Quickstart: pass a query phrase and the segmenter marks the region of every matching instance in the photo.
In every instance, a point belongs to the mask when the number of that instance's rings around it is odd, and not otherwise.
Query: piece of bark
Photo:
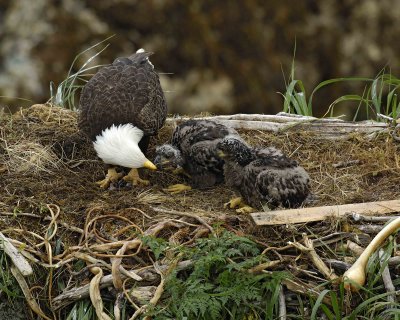
[[[10,258],[12,262],[15,266],[20,272],[23,276],[28,276],[32,274],[33,270],[29,263],[25,258],[11,243],[8,238],[3,235],[4,234],[0,232],[0,246],[4,251]]]
[[[275,225],[311,222],[324,220],[333,217],[342,217],[350,213],[356,212],[365,215],[381,215],[400,211],[400,200],[391,200],[387,201],[383,201],[363,203],[359,203],[340,205],[316,207],[293,209],[269,211],[270,212],[259,212],[251,213],[252,218],[257,225]]]

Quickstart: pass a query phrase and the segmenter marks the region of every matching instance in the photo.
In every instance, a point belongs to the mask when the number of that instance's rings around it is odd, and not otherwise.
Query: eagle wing
[[[130,123],[144,131],[144,135],[154,135],[162,126],[165,121],[167,113],[167,108],[164,94],[160,84],[158,75],[147,60],[150,53],[143,52],[133,55],[132,58],[119,58],[115,60],[113,64],[101,68],[89,81],[85,86],[82,92],[80,103],[80,109],[79,126],[89,137],[93,139],[105,129],[112,125],[116,125]]]
[[[299,207],[301,204],[309,194],[309,177],[305,170],[301,166],[288,167],[267,166],[258,174],[255,183],[255,189],[261,199],[274,206],[282,205],[285,207]]]

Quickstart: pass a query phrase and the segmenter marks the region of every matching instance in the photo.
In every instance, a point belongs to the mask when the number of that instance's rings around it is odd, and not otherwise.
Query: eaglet
[[[140,179],[137,169],[143,167],[154,170],[157,168],[145,155],[149,142],[149,137],[155,134],[164,124],[167,113],[167,107],[165,97],[161,87],[158,74],[154,71],[154,67],[149,60],[150,53],[140,49],[134,54],[128,57],[117,58],[112,64],[101,68],[88,82],[83,89],[80,100],[80,109],[78,126],[92,141],[97,154],[108,166],[108,172],[104,180],[96,182],[103,188],[108,188],[111,182],[117,181],[122,175],[116,171],[115,165],[131,169],[123,179],[135,185],[140,184],[148,185],[149,181]]]
[[[172,193],[177,193],[194,188],[203,189],[214,185],[223,181],[223,167],[224,161],[219,156],[217,152],[217,145],[222,139],[230,137],[240,140],[240,137],[235,130],[213,121],[205,120],[197,120],[193,119],[182,123],[177,126],[173,132],[171,142],[163,145],[156,148],[156,154],[154,162],[159,168],[176,174],[181,173],[189,177],[191,185],[179,184],[170,186],[165,190]]]
[[[309,194],[310,190],[309,184],[310,180],[309,176],[305,170],[296,161],[291,159],[286,156],[279,150],[272,147],[264,148],[254,148],[239,140],[227,138],[221,141],[218,146],[220,156],[224,158],[225,162],[224,167],[225,183],[230,187],[236,188],[240,193],[242,197],[233,199],[225,205],[233,208],[240,207],[237,212],[251,212],[255,209],[262,209],[265,205],[271,208],[282,206],[286,208],[294,208],[300,206]]]

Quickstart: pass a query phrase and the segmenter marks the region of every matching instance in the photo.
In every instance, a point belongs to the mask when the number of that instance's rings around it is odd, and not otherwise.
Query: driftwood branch
[[[391,200],[389,201],[383,201],[362,203],[328,206],[294,209],[282,210],[278,210],[267,212],[260,212],[250,213],[253,219],[257,225],[273,225],[312,222],[315,221],[319,221],[327,219],[331,217],[342,217],[350,213],[358,213],[364,215],[380,215],[400,211],[400,200]]]
[[[276,115],[248,114],[238,114],[226,116],[217,116],[199,117],[194,119],[204,119],[216,121],[223,124],[236,129],[257,130],[275,132],[290,130],[294,128],[298,130],[314,132],[318,132],[320,138],[347,138],[349,134],[354,133],[372,134],[379,132],[385,132],[389,129],[386,123],[371,121],[365,121],[357,122],[345,121],[335,118],[326,118],[320,119],[312,117],[292,115],[291,114],[280,113]],[[167,123],[179,123],[191,119],[188,117],[174,117],[167,119]]]

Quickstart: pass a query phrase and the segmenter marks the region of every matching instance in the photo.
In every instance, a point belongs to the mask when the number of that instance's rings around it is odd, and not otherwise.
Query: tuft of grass
[[[390,72],[386,73],[384,69],[373,79],[362,77],[334,78],[323,81],[314,88],[308,97],[306,91],[303,81],[295,79],[295,60],[296,46],[295,44],[289,79],[286,85],[286,90],[284,94],[280,93],[284,97],[283,108],[284,112],[297,114],[305,116],[313,116],[313,99],[317,92],[324,87],[339,83],[348,82],[358,82],[365,83],[363,94],[348,94],[341,96],[333,101],[329,106],[325,114],[333,116],[334,107],[340,103],[345,102],[357,102],[357,107],[353,117],[353,122],[357,117],[360,110],[364,107],[367,119],[371,119],[379,121],[390,120],[394,122],[399,118],[400,108],[400,102],[397,97],[400,86],[400,79],[394,76]]]
[[[30,173],[39,174],[43,172],[52,173],[52,171],[58,169],[60,164],[58,158],[50,148],[46,147],[39,143],[33,142],[19,142],[14,144],[8,145],[6,149],[8,156],[8,160],[6,163],[7,168],[11,171],[20,173],[25,172]]]
[[[73,70],[78,59],[80,57],[93,49],[97,48],[106,41],[113,37],[113,35],[99,42],[76,55],[71,65],[66,78],[55,88],[54,82],[50,82],[50,102],[55,105],[73,110],[77,110],[76,101],[76,95],[83,87],[87,83],[88,79],[93,75],[92,71],[103,66],[104,65],[98,65],[90,66],[91,62],[107,48],[109,44],[106,45],[88,58],[82,66],[75,73]]]
[[[18,284],[13,276],[12,276],[7,256],[4,251],[0,249],[0,295],[5,295],[8,301],[11,301],[16,298],[21,296],[21,292]],[[0,244],[0,248],[3,246]]]
[[[344,288],[343,283],[336,289],[326,289],[322,291],[315,302],[310,298],[312,307],[311,320],[320,319],[323,314],[326,319],[331,320],[382,319],[389,319],[400,320],[400,303],[397,301],[394,302],[387,298],[394,293],[387,293],[382,283],[382,273],[384,269],[388,264],[388,260],[391,256],[394,249],[394,240],[392,239],[383,250],[384,252],[383,257],[379,258],[376,252],[369,260],[366,271],[367,275],[367,282],[360,292],[357,298],[354,294],[352,298]],[[331,306],[323,303],[325,297],[330,298]],[[393,282],[396,287],[400,283],[400,279],[395,279]]]

